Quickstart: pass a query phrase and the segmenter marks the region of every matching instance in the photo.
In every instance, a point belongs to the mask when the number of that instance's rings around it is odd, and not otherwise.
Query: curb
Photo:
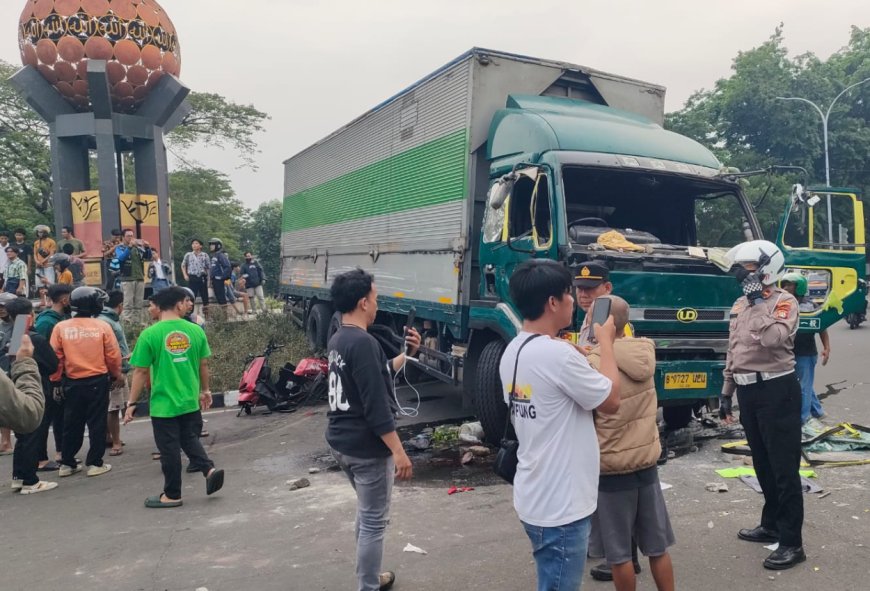
[[[238,391],[227,391],[225,392],[213,393],[212,398],[213,398],[212,407],[210,408],[225,408],[237,405]],[[136,416],[150,416],[150,405],[148,401],[142,402],[136,404]]]

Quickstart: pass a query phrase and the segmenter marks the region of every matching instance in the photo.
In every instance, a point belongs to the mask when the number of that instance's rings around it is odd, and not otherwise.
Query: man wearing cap
[[[582,309],[585,315],[578,339],[578,345],[585,350],[591,350],[591,345],[589,341],[590,331],[590,316],[589,312],[596,298],[612,294],[613,287],[609,277],[609,268],[600,263],[588,262],[576,266],[572,269],[574,277],[573,282],[578,306]],[[604,546],[601,538],[597,513],[592,518],[589,542],[589,557],[594,558],[604,558]],[[591,576],[597,581],[612,581],[612,571],[610,565],[605,561],[590,569]],[[632,539],[632,558],[636,575],[642,571],[638,560],[636,543]],[[630,324],[626,322],[623,336],[633,337],[633,332]]]

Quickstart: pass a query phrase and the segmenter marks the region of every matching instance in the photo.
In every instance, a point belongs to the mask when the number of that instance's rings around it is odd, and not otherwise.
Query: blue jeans
[[[170,287],[169,280],[155,278],[151,280],[152,294],[155,294],[169,287]]]
[[[575,591],[580,590],[584,573],[591,522],[591,516],[562,526],[552,527],[533,526],[524,522],[522,523],[531,542],[537,570],[537,591]]]
[[[395,465],[392,457],[380,458],[359,458],[345,455],[333,449],[332,453],[349,480],[357,495],[357,510],[355,528],[357,562],[356,569],[359,591],[376,591],[380,589],[380,576],[384,547],[384,536],[389,517],[391,499],[394,477]]]
[[[802,399],[801,412],[801,424],[805,424],[811,415],[817,418],[824,416],[824,412],[820,402],[813,388],[814,380],[814,373],[817,360],[817,356],[795,356],[795,369],[797,377],[800,383]]]

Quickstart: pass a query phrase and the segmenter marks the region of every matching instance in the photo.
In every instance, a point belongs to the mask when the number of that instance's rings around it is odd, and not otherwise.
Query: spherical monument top
[[[136,110],[156,83],[167,73],[176,76],[180,74],[181,55],[175,27],[169,17],[156,0],[27,0],[20,19],[19,44],[23,63],[38,68],[44,78],[80,111],[91,109],[87,76],[88,59],[107,60],[107,71],[114,109],[118,112],[131,113]]]

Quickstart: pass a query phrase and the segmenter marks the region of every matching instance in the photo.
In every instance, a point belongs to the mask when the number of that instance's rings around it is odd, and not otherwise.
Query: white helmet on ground
[[[758,271],[763,285],[774,285],[783,276],[785,269],[785,262],[784,255],[776,244],[765,240],[755,240],[739,244],[731,249],[726,255],[732,264],[754,263],[758,265]]]

